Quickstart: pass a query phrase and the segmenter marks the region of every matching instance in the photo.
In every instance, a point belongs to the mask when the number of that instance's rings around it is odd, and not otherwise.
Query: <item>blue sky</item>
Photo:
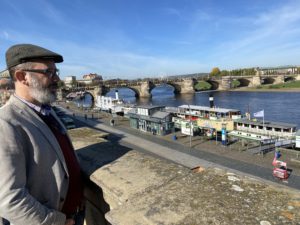
[[[103,75],[104,79],[119,78],[131,79],[145,77],[158,77],[179,74],[210,72],[213,67],[229,70],[238,68],[291,65],[300,65],[300,1],[279,0],[134,0],[29,0],[0,0],[1,13],[0,26],[0,70],[5,68],[5,52],[10,45],[22,43],[30,43],[40,45],[62,54],[65,61],[57,66],[61,71],[62,76],[75,75],[79,78],[88,73],[97,73]]]

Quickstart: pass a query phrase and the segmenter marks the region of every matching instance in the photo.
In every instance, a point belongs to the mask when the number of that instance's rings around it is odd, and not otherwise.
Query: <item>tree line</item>
[[[217,67],[215,67],[211,70],[210,75],[212,77],[230,76],[240,76],[255,75],[256,73],[256,68],[247,68],[243,69],[227,70],[221,70]]]

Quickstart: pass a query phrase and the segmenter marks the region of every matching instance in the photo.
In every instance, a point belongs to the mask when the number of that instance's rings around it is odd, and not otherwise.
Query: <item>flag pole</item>
[[[264,126],[264,109],[263,111],[263,128]]]

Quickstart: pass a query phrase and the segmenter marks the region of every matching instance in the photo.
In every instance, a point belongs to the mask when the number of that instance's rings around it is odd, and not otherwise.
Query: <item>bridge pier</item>
[[[221,90],[228,90],[232,88],[232,78],[229,76],[223,76],[221,79],[221,84],[218,89]]]
[[[285,80],[284,75],[278,75],[275,79],[274,85],[275,84],[281,84],[285,82]]]
[[[249,86],[250,87],[256,87],[260,85],[261,85],[261,76],[259,75],[255,75],[251,80]]]
[[[151,90],[155,87],[153,83],[148,81],[146,82],[142,82],[140,86],[139,95],[139,97],[144,98],[150,98],[152,97]]]
[[[183,80],[183,81],[180,86],[181,90],[180,91],[181,94],[191,94],[195,93],[194,86],[194,80],[192,79],[187,79]]]

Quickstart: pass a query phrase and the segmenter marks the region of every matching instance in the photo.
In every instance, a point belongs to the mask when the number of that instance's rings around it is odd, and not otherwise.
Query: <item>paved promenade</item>
[[[300,176],[298,175],[292,174],[287,183],[273,178],[272,173],[271,160],[269,167],[260,166],[250,161],[249,163],[223,156],[228,152],[225,147],[224,155],[210,153],[210,152],[199,149],[189,148],[177,142],[142,133],[136,130],[123,126],[118,126],[118,120],[115,127],[109,126],[107,118],[103,120],[87,119],[77,114],[76,118],[79,122],[100,130],[113,134],[110,138],[111,141],[117,141],[121,144],[127,147],[133,148],[140,151],[149,153],[177,163],[189,168],[200,166],[207,168],[220,168],[232,172],[260,179],[267,183],[275,183],[278,185],[285,185],[296,189],[300,189]],[[70,115],[74,112],[69,111]]]

